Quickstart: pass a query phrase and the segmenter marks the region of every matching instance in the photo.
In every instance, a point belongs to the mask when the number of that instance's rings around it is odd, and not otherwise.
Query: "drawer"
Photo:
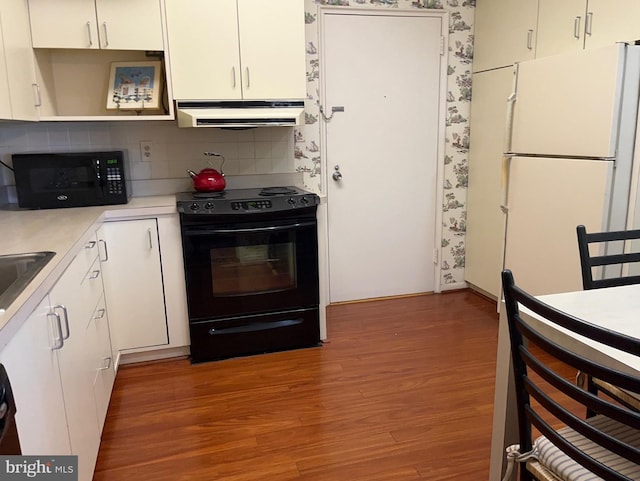
[[[98,246],[97,237],[94,232],[93,235],[88,238],[80,252],[77,254],[72,263],[76,272],[82,273],[86,272],[91,268],[98,256]]]
[[[87,318],[91,311],[88,309],[93,309],[103,295],[103,289],[102,268],[99,260],[96,256],[96,258],[80,282],[80,288],[77,294],[83,296],[86,302],[83,302],[87,311],[80,314],[83,318]]]
[[[87,343],[91,346],[92,360],[95,371],[95,376],[93,382],[93,387],[97,409],[99,427],[101,431],[106,417],[109,402],[115,378],[114,363],[112,357],[111,345],[108,319],[104,296],[102,296],[99,301],[95,309],[88,327]]]

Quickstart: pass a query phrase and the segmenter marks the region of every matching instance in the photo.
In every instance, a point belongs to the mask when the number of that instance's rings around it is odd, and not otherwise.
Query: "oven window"
[[[276,242],[265,240],[261,243],[241,242],[234,246],[213,247],[210,251],[212,286],[214,297],[247,295],[279,291],[291,289],[297,287],[295,243],[291,241],[285,242]]]

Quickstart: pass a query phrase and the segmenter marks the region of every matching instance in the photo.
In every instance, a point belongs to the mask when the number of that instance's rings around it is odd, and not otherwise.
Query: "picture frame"
[[[160,74],[162,65],[160,61],[138,61],[134,62],[111,62],[106,109],[133,110],[151,110],[160,108],[161,83]]]

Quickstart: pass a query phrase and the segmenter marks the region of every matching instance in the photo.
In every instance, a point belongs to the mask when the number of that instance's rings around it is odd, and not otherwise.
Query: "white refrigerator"
[[[503,210],[506,215],[504,266],[513,271],[516,281],[522,288],[535,295],[581,290],[582,285],[576,234],[576,225],[585,224],[587,231],[622,230],[628,226],[633,213],[629,208],[631,191],[640,84],[640,46],[616,44],[607,47],[538,59],[517,64],[513,93],[509,100],[507,137],[503,165]]]

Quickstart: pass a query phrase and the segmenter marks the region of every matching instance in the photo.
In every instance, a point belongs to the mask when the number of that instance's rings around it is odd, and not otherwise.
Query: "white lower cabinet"
[[[72,454],[65,412],[64,398],[60,378],[58,350],[61,345],[61,327],[50,313],[50,297],[46,296],[7,345],[0,351],[0,361],[6,368],[11,384],[17,408],[16,422],[23,454],[30,455],[67,455]]]
[[[101,432],[114,378],[107,314],[104,305],[102,276],[95,240],[91,240],[75,258],[45,298],[0,354],[0,361],[6,365],[16,399],[18,432],[24,454],[42,455],[59,454],[73,454],[78,456],[79,481],[88,481],[92,479],[100,443]]]
[[[105,291],[112,337],[112,348],[114,353],[135,349],[164,346],[169,343],[157,220],[154,218],[106,222],[97,233],[101,247],[101,259],[104,272]]]

